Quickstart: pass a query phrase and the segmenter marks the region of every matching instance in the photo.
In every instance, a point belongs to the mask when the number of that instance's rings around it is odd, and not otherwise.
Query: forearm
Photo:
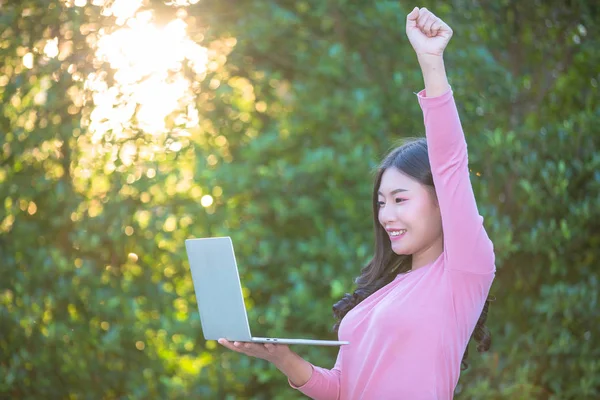
[[[426,93],[426,97],[435,97],[443,94],[449,90],[450,86],[447,77],[444,64],[443,56],[435,56],[426,54],[417,56],[421,69],[424,81]]]
[[[294,352],[290,352],[288,356],[287,356],[279,362],[274,363],[277,368],[288,377],[291,383],[295,386],[300,387],[306,384],[312,376],[313,368],[311,364]]]

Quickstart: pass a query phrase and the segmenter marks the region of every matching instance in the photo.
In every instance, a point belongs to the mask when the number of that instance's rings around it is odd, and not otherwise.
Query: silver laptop
[[[249,325],[238,271],[232,243],[230,237],[187,239],[185,243],[198,305],[203,333],[206,340],[216,340],[223,338],[232,341],[249,342],[335,346],[347,344],[350,342],[323,340],[271,338],[252,337]]]

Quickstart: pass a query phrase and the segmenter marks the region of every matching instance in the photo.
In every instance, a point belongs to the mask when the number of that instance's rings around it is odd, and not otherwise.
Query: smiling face
[[[413,270],[436,260],[443,250],[443,241],[441,215],[433,189],[418,182],[394,167],[389,167],[383,173],[378,191],[378,221],[386,232],[393,252],[399,255],[413,255]]]

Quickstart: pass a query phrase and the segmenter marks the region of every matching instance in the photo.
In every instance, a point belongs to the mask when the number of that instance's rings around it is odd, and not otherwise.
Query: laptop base
[[[350,343],[346,341],[317,340],[305,339],[296,339],[274,338],[268,338],[252,337],[252,342],[257,343],[270,343],[275,344],[298,345],[312,345],[331,346],[335,346],[346,345]]]

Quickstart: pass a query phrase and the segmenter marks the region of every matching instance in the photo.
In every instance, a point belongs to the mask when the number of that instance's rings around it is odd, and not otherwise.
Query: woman
[[[416,95],[424,114],[427,139],[413,140],[394,150],[383,160],[375,182],[373,199],[376,243],[376,253],[357,280],[358,287],[353,295],[347,295],[333,307],[338,320],[339,339],[349,341],[351,345],[341,346],[334,369],[329,370],[314,366],[283,345],[219,342],[229,349],[273,362],[288,378],[291,386],[316,399],[451,399],[460,375],[461,366],[471,334],[480,342],[478,350],[488,350],[491,339],[484,326],[487,310],[487,298],[495,273],[493,246],[483,227],[483,218],[479,215],[469,177],[466,144],[452,92],[445,73],[443,52],[452,35],[450,27],[425,8],[415,8],[407,17],[407,36],[416,53],[423,73],[425,89]]]

